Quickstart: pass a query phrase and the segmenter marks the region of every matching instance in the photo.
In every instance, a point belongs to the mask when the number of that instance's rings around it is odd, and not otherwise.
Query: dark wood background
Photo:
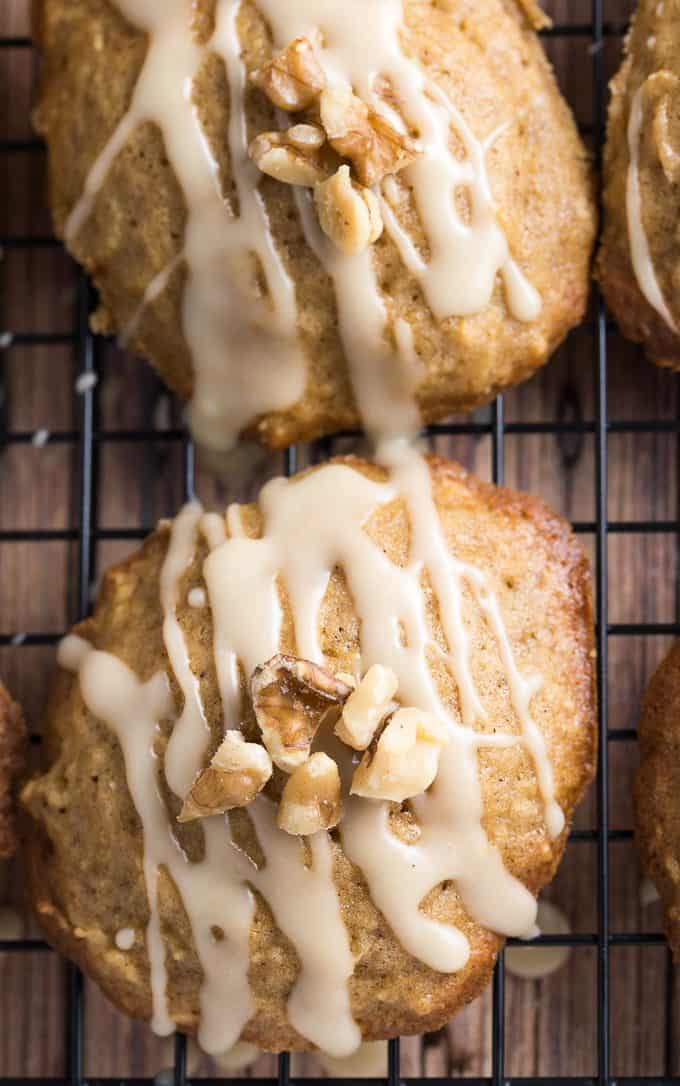
[[[73,442],[4,443],[0,431],[0,533],[39,530],[70,534],[72,538],[33,542],[0,536],[0,635],[62,633],[75,615],[78,506],[78,454]],[[80,362],[72,339],[78,295],[75,269],[60,247],[20,248],[8,243],[0,271],[0,329],[14,332],[14,343],[0,352],[0,423],[11,432],[78,430],[81,404],[73,388]],[[596,950],[588,945],[573,951],[566,967],[541,982],[507,979],[507,1074],[580,1076],[596,1072]],[[611,952],[612,1072],[624,1075],[664,1074],[667,1012],[674,1017],[671,1071],[680,1072],[677,993],[663,943],[639,948],[616,945]],[[60,1075],[64,1071],[64,967],[54,953],[0,954],[0,1076]],[[0,156],[0,236],[49,236],[42,151],[21,146],[32,139],[29,111],[36,64],[30,49],[7,48],[0,51],[0,139],[15,141],[14,150]],[[98,521],[105,530],[137,529],[176,511],[182,499],[182,451],[176,444],[111,441],[100,447]],[[609,623],[671,623],[677,615],[677,534],[670,532],[615,532],[609,536]],[[595,521],[595,444],[593,434],[584,435],[508,435],[505,443],[506,481],[541,495],[575,522]],[[678,435],[670,433],[612,433],[609,439],[609,517],[616,522],[678,519]],[[507,421],[548,421],[594,417],[593,334],[586,326],[576,332],[545,372],[505,398]],[[88,982],[86,1004],[85,1072],[91,1076],[152,1075],[172,1062],[172,1046],[118,1015]],[[491,1061],[491,1002],[488,993],[437,1035],[402,1043],[403,1075],[487,1075]],[[101,426],[109,430],[176,424],[176,409],[146,368],[105,345],[98,394]],[[653,368],[612,329],[609,335],[609,412],[611,420],[676,419],[678,411],[678,380]],[[634,729],[643,687],[669,642],[657,633],[625,638],[618,630],[609,639],[610,729]],[[574,841],[547,898],[561,905],[577,933],[597,932],[596,846]],[[659,907],[640,902],[641,878],[630,840],[610,844],[612,932],[659,931]],[[40,732],[43,700],[54,651],[50,645],[0,645],[0,672],[25,707],[33,732]],[[593,43],[587,32],[546,42],[580,123],[593,125]],[[247,495],[282,467],[281,457],[258,463],[246,457],[235,464],[231,479],[220,483],[199,470],[199,494],[208,505]],[[631,827],[630,786],[637,755],[634,741],[623,739],[609,743],[611,826],[617,830]],[[485,477],[491,472],[491,439],[463,436],[440,441],[442,448]],[[0,36],[27,35],[29,0],[0,0]],[[559,23],[589,24],[590,0],[555,0],[545,5]],[[0,906],[9,903],[22,911],[20,864],[0,866]],[[130,541],[104,538],[97,547],[98,571],[130,549]],[[631,10],[631,0],[609,0],[606,19],[622,27]],[[596,825],[594,792],[577,816],[580,829]],[[618,62],[621,38],[614,36],[604,47],[608,74]],[[58,334],[56,344],[22,343],[22,334]],[[211,1062],[190,1053],[190,1072],[214,1073]],[[317,1073],[315,1059],[295,1060],[296,1074]],[[263,1056],[252,1073],[272,1075],[275,1061]],[[29,917],[24,917],[26,932],[35,932]],[[667,1011],[667,984],[673,996]]]

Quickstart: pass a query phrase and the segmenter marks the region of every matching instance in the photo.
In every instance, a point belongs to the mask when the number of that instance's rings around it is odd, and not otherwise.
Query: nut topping
[[[248,149],[249,155],[261,172],[283,183],[311,188],[328,176],[320,160],[318,153],[323,141],[315,146],[309,143],[303,144],[300,137],[299,129],[314,129],[314,126],[300,125],[286,132],[269,132],[258,135],[251,143]],[[297,133],[291,140],[290,132]]]
[[[287,112],[296,112],[304,110],[313,105],[326,85],[325,75],[315,55],[311,42],[306,37],[299,37],[263,67],[251,75],[251,82],[262,90],[276,107]]]
[[[391,716],[381,734],[364,756],[353,777],[351,793],[362,797],[400,802],[426,791],[437,775],[441,751],[448,739],[447,731],[435,717],[417,709],[399,709]]]
[[[178,822],[186,822],[223,813],[238,807],[244,807],[253,801],[272,775],[272,761],[266,750],[259,744],[246,742],[240,732],[234,730],[226,733],[224,741],[214,755],[208,768],[200,772],[194,782],[178,817]]]
[[[338,83],[329,87],[309,39],[300,36],[269,63],[252,75],[251,79],[278,108],[290,112],[308,111],[306,116],[321,123],[298,123],[285,132],[267,132],[256,137],[249,146],[249,154],[262,172],[283,183],[315,188],[315,202],[322,229],[344,254],[352,256],[363,251],[382,235],[383,225],[378,198],[369,190],[384,178],[403,169],[422,153],[420,145],[405,132],[394,127],[387,118],[358,98],[348,84]],[[349,161],[359,184],[350,176],[350,166],[345,162],[331,178],[339,157]]]
[[[374,186],[387,175],[396,173],[405,168],[422,153],[419,144],[407,134],[398,131],[386,118],[355,95],[349,86],[337,84],[322,91],[319,103],[321,123],[334,150],[342,157],[351,161],[359,181],[366,186]]]
[[[398,678],[391,669],[378,665],[373,665],[345,703],[341,717],[336,726],[335,733],[341,741],[356,750],[362,751],[368,748],[382,720],[387,714],[398,687]]]
[[[348,165],[342,165],[332,177],[315,185],[314,199],[320,224],[324,232],[345,255],[355,255],[362,252],[379,238],[384,229],[378,201],[372,190],[353,184]]]
[[[342,816],[341,785],[337,764],[323,752],[317,752],[293,773],[285,785],[278,810],[277,821],[279,828],[292,835],[308,836],[320,831],[329,829],[337,825]]]
[[[315,735],[325,721],[334,724],[340,709],[351,693],[351,688],[311,662],[279,654],[254,672],[251,682],[251,695],[255,714],[266,747],[276,765],[290,774],[308,760]]]
[[[294,147],[304,152],[310,153],[321,148],[326,140],[326,135],[322,128],[315,124],[303,124],[301,123],[293,126],[286,131],[285,136],[288,142]]]

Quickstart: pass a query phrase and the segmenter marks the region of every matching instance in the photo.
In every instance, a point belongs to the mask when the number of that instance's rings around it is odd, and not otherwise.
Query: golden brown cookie
[[[80,624],[61,650],[62,667],[55,679],[47,717],[45,770],[22,791],[34,827],[28,852],[30,897],[48,939],[92,976],[124,1012],[149,1019],[152,1015],[147,925],[157,922],[168,983],[155,988],[154,1016],[165,998],[170,1019],[215,1049],[207,1018],[238,930],[243,890],[230,886],[226,921],[204,914],[209,879],[195,898],[186,871],[207,879],[211,855],[226,847],[216,871],[221,879],[232,860],[222,819],[196,817],[234,805],[233,786],[243,788],[250,806],[230,812],[231,832],[255,896],[242,975],[231,958],[220,1024],[247,1006],[239,1035],[266,1050],[329,1048],[335,1040],[313,1016],[345,1018],[345,1030],[371,1040],[437,1028],[485,987],[504,939],[488,923],[518,932],[530,926],[539,889],[554,876],[573,812],[594,772],[596,748],[592,599],[587,558],[567,524],[532,497],[482,483],[452,462],[433,458],[409,464],[403,477],[356,459],[341,460],[264,488],[259,505],[204,519],[193,506],[154,533],[138,552],[106,574],[93,617]],[[400,671],[398,688],[383,690],[389,709],[366,755],[345,699],[357,670],[364,674],[373,637],[383,645],[383,662]],[[300,662],[259,667],[252,690],[244,681],[266,644],[271,621],[279,632],[274,646],[294,659],[316,635],[329,677],[321,679]],[[247,779],[222,777],[243,736],[260,753]],[[160,876],[157,914],[150,910],[143,869],[143,856],[167,866]],[[398,803],[351,797],[347,781],[362,758],[375,773],[351,778],[361,796],[390,794]],[[187,863],[150,829],[154,817],[177,839]],[[267,777],[263,741],[275,763],[274,774],[255,803],[249,801]],[[309,826],[336,826],[300,842],[300,813]],[[342,767],[342,798],[328,773],[328,755]],[[428,474],[437,527],[418,537],[429,511]],[[312,768],[322,770],[324,793],[313,806]],[[416,556],[441,537],[444,555],[432,550],[423,572]],[[213,949],[197,948],[207,922],[216,930]],[[228,647],[241,638],[240,670],[232,669]],[[335,735],[329,713],[337,701],[345,724]],[[303,619],[313,597],[318,622],[310,632]],[[466,947],[456,970],[442,963]],[[298,999],[305,984],[321,1004]],[[341,945],[346,943],[348,975],[343,983]],[[154,749],[145,778],[146,734]],[[185,740],[194,726],[200,752]],[[149,808],[157,782],[163,802]],[[170,703],[162,679],[172,671]],[[438,969],[424,962],[437,947]],[[429,863],[432,884],[419,882]],[[467,857],[454,876],[455,855]],[[313,741],[316,761],[305,761]]]
[[[386,155],[388,174],[378,186],[383,230],[357,272],[349,274],[351,302],[343,302],[332,257],[320,255],[316,213],[331,231],[352,228],[352,245],[370,227],[367,209],[357,199],[357,184],[375,175],[345,137],[336,138],[328,162],[352,165],[354,187],[323,192],[305,220],[304,191],[279,181],[275,155],[266,163],[267,144],[254,154],[261,173],[246,158],[246,145],[229,144],[230,100],[244,92],[247,143],[279,126],[267,93],[247,80],[289,42],[273,38],[262,12],[275,11],[282,34],[298,32],[293,6],[246,0],[236,8],[237,49],[224,26],[211,46],[215,5],[209,0],[194,3],[193,33],[204,51],[194,83],[194,103],[213,162],[226,224],[240,206],[250,239],[225,242],[230,272],[220,287],[217,253],[212,273],[202,255],[220,238],[219,205],[195,248],[200,270],[183,258],[190,206],[178,173],[196,136],[179,100],[166,123],[178,146],[171,147],[157,120],[134,122],[118,153],[111,153],[112,134],[127,116],[154,33],[148,38],[106,0],[39,0],[35,34],[44,59],[35,123],[49,148],[50,196],[56,230],[93,277],[102,299],[94,327],[124,336],[184,400],[194,397],[193,421],[199,437],[214,447],[240,433],[275,448],[370,421],[357,406],[357,368],[372,366],[371,351],[391,375],[412,385],[423,422],[473,408],[537,371],[580,318],[586,305],[595,222],[588,157],[533,28],[541,14],[534,0],[405,0],[398,66],[419,116],[411,128],[450,125],[444,181],[430,173],[426,187],[413,180],[430,154],[427,136],[419,153]],[[380,9],[362,10],[360,0],[344,7],[353,37],[343,55],[342,76],[351,83]],[[385,77],[373,90],[399,115],[399,94]],[[88,175],[104,154],[108,166],[83,201]],[[442,207],[430,232],[413,194],[428,208]],[[386,44],[377,30],[365,70]],[[316,104],[291,120],[319,121]],[[134,0],[120,5],[133,16],[141,7]],[[223,56],[237,60],[227,81]],[[188,171],[193,183],[198,175],[195,160]],[[246,162],[239,177],[234,158]]]
[[[9,859],[16,849],[17,841],[14,814],[14,796],[15,784],[25,768],[26,729],[20,707],[11,699],[4,686],[0,681],[0,859]]]
[[[661,4],[654,0],[641,0],[627,38],[625,60],[613,81],[605,156],[604,231],[596,269],[607,301],[626,337],[642,344],[651,360],[660,365],[680,369],[680,238],[677,227],[680,204],[680,6],[673,0]]]
[[[636,836],[644,870],[656,885],[664,908],[666,932],[676,960],[680,957],[680,803],[678,799],[680,782],[680,726],[677,719],[680,706],[680,640],[676,642],[652,678],[645,696],[639,728],[641,760],[635,783],[635,808]]]

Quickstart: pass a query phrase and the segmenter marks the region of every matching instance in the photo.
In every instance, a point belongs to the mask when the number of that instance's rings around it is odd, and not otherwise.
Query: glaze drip
[[[246,80],[235,26],[241,0],[219,0],[216,36],[210,48],[197,46],[188,30],[192,6],[185,0],[168,0],[160,6],[152,0],[117,0],[116,6],[132,24],[146,31],[149,39],[146,58],[129,109],[89,173],[83,195],[74,208],[66,225],[66,240],[73,240],[85,225],[113,163],[140,124],[153,121],[161,131],[171,166],[186,199],[187,223],[182,254],[188,273],[183,299],[183,330],[194,364],[194,390],[191,408],[192,427],[198,440],[214,449],[229,449],[246,424],[261,413],[290,406],[304,391],[305,365],[297,342],[295,288],[275,247],[257,182],[257,171],[248,158],[243,98]],[[226,203],[219,189],[218,168],[201,129],[191,95],[197,74],[211,51],[218,51],[225,61],[232,106],[228,137],[233,176],[239,203],[238,217]],[[267,299],[261,299],[253,281],[254,256],[258,259],[266,285]],[[147,302],[164,284],[172,269],[164,269],[147,288]],[[132,323],[137,327],[143,314],[138,308]],[[123,336],[128,339],[134,329],[129,327]]]

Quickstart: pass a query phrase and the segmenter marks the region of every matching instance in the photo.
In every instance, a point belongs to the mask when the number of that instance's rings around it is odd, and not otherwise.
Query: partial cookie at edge
[[[676,961],[680,962],[680,640],[678,640],[652,677],[644,699],[639,729],[641,760],[634,787],[634,806],[636,838],[644,871],[655,883],[663,905],[666,931]]]
[[[680,15],[676,5],[655,0],[641,0],[626,40],[626,57],[612,82],[604,166],[604,216],[602,244],[597,259],[597,275],[608,303],[626,337],[643,345],[650,359],[660,366],[680,370],[680,259],[680,237],[676,230],[680,207],[677,181],[660,151],[662,111],[667,111],[666,137],[670,155],[680,163]],[[639,175],[641,202],[641,224],[662,299],[677,329],[672,328],[660,310],[648,300],[637,277],[632,256],[628,218],[629,206],[631,112],[638,94],[642,95],[643,120],[639,140]],[[668,87],[656,87],[661,77]]]
[[[15,822],[14,801],[15,786],[25,768],[27,733],[21,709],[10,697],[4,685],[0,681],[0,860],[10,859],[17,847],[17,835]]]

